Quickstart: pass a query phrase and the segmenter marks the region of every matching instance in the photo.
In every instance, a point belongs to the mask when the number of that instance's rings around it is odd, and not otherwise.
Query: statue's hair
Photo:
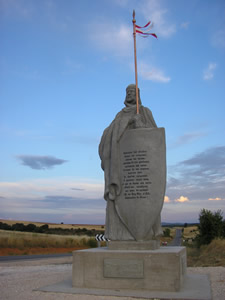
[[[134,84],[129,84],[126,89],[126,90],[130,88],[135,89],[136,89],[136,85]],[[138,88],[139,93],[140,93],[140,89]]]

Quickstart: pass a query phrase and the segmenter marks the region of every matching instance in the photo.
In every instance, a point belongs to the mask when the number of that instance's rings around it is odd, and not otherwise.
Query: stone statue
[[[150,240],[154,239],[162,233],[160,213],[162,208],[165,190],[165,150],[163,147],[158,161],[162,161],[162,173],[161,177],[153,176],[150,165],[153,165],[157,161],[150,152],[158,153],[158,149],[146,150],[154,139],[156,134],[161,129],[158,129],[151,112],[148,108],[142,106],[139,93],[139,114],[136,113],[136,88],[133,83],[126,88],[126,97],[124,103],[126,107],[121,110],[109,126],[104,130],[99,147],[99,153],[101,160],[101,166],[104,171],[105,184],[104,197],[107,202],[106,215],[106,227],[105,236],[113,241],[131,241]],[[150,199],[154,194],[151,189],[153,184],[159,186],[160,196],[154,197],[159,199]],[[153,211],[154,216],[148,215],[144,218],[142,216],[146,211]],[[158,203],[156,213],[153,208],[154,203]],[[128,137],[129,134],[137,136],[137,138]],[[162,138],[157,138],[160,145]],[[145,223],[149,223],[150,227],[146,227]],[[158,169],[161,162],[154,168]],[[152,220],[150,223],[145,220]],[[156,177],[156,183],[153,182]]]
[[[129,85],[126,90],[125,108],[121,110],[103,134],[99,147],[99,153],[105,177],[105,186],[104,197],[107,202],[106,217],[106,226],[105,237],[109,239],[106,247],[83,250],[73,252],[73,287],[80,290],[89,288],[99,290],[99,294],[104,294],[104,289],[109,290],[113,287],[115,291],[121,290],[128,296],[143,296],[143,290],[146,297],[156,296],[163,291],[175,294],[181,291],[178,296],[187,292],[182,285],[186,277],[186,247],[172,247],[160,249],[160,241],[158,237],[161,233],[160,215],[164,200],[166,181],[166,166],[165,129],[157,127],[150,110],[142,106],[139,93],[140,114],[136,114],[136,85]]]

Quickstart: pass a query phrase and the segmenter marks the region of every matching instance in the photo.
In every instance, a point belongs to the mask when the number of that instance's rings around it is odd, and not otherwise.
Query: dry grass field
[[[22,232],[14,231],[0,230],[0,255],[12,255],[35,254],[42,254],[65,253],[71,252],[74,250],[89,248],[95,241],[94,237],[71,235],[59,235],[39,233]],[[198,248],[193,247],[193,244],[189,242],[187,245],[187,259],[188,267],[200,267],[225,266],[225,240],[217,239],[212,241],[209,245],[205,245]],[[11,225],[18,223],[22,223],[26,225],[31,223],[37,226],[41,226],[45,224],[48,224],[50,228],[55,228],[59,227],[64,229],[68,229],[75,228],[73,229],[82,228],[100,230],[105,230],[103,225],[65,224],[42,223],[25,221],[18,221],[0,220],[2,222]],[[195,238],[198,233],[198,229],[197,226],[192,226],[184,228],[183,235],[184,240],[190,241]],[[180,229],[183,227],[174,227],[170,229],[170,237],[161,237],[161,244],[164,242],[170,243],[175,235],[176,229]],[[163,230],[167,229],[163,226]]]
[[[68,236],[48,234],[32,233],[26,232],[10,231],[4,230],[0,230],[0,255],[6,255],[29,254],[37,254],[60,253],[65,253],[73,251],[73,250],[89,248],[91,244],[90,241],[94,242],[93,241],[94,239],[87,236],[73,236],[75,235]]]
[[[215,239],[208,245],[203,245],[199,248],[197,248],[187,247],[187,263],[188,267],[209,267],[224,266],[225,268],[225,239]]]
[[[87,241],[91,238],[86,236],[73,236],[75,235],[68,236],[38,233],[21,232],[0,230],[0,255],[23,254],[29,254],[56,253],[70,252],[76,248],[88,248]],[[31,223],[39,227],[46,224],[51,228],[73,229],[84,228],[88,230],[94,229],[104,231],[105,227],[104,225],[76,224],[46,223],[27,221],[9,220],[5,220],[1,219],[0,221],[9,225],[20,223],[27,225]],[[176,227],[170,229],[170,237],[160,237],[161,244],[166,242],[169,244],[172,240],[175,235]],[[163,230],[167,229],[164,226]]]
[[[187,263],[188,267],[210,267],[225,266],[225,239],[215,239],[208,245],[203,245],[199,248],[196,247],[192,241],[196,237],[199,232],[197,226],[189,226],[184,228],[183,234],[183,238],[187,241],[186,245],[187,255]]]
[[[186,239],[191,239],[195,238],[198,233],[198,227],[196,226],[189,226],[184,228],[183,237]]]
[[[89,230],[93,229],[98,230],[104,230],[104,225],[99,225],[81,224],[70,224],[52,223],[47,223],[28,221],[9,220],[0,219],[0,222],[5,223],[9,225],[12,225],[18,223],[22,223],[25,225],[31,224],[31,223],[37,226],[41,226],[46,224],[50,227],[48,228],[54,228],[71,229],[85,228]]]

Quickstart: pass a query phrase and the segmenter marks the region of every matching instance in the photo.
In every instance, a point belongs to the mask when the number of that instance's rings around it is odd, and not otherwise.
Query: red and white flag
[[[152,29],[153,25],[153,22],[152,24],[150,20],[146,25],[142,27],[138,25],[137,26],[135,23],[136,33],[141,35],[143,37],[147,37],[151,35],[152,36],[156,38],[157,38],[157,35],[154,33],[150,33],[148,32]]]

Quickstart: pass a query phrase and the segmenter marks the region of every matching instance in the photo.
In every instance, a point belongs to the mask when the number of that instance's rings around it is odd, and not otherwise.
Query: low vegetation
[[[62,225],[52,226],[48,224],[43,224],[38,226],[37,224],[31,223],[26,224],[22,223],[15,223],[9,224],[9,222],[0,222],[0,229],[2,230],[15,231],[26,232],[43,233],[47,234],[68,235],[77,235],[79,236],[86,235],[91,237],[104,232],[104,227],[100,229],[96,229],[94,228],[88,229],[85,227],[82,228],[80,227],[75,228],[71,227],[70,228],[62,226],[63,224]]]
[[[211,212],[210,210],[202,209],[199,215],[199,224],[198,228],[199,232],[197,236],[196,237],[196,242],[198,247],[203,246],[201,245],[206,245],[210,244],[213,239],[220,238],[225,238],[225,220],[223,220],[222,212],[223,211],[219,210],[215,212]]]
[[[197,227],[185,227],[183,232],[184,244],[187,248],[187,266],[193,267],[225,266],[225,221],[220,210],[214,212],[204,209],[202,209],[199,215],[199,223]]]
[[[104,225],[77,225],[55,224],[48,224],[38,223],[32,224],[28,222],[21,223],[13,221],[0,222],[0,251],[0,255],[21,254],[63,253],[70,252],[74,250],[83,249],[93,247],[97,247],[97,243],[94,236],[99,233],[104,233]],[[187,247],[187,261],[188,267],[192,267],[225,266],[225,221],[220,210],[213,212],[203,209],[199,215],[199,224],[193,225],[184,224],[184,227],[176,226],[163,227],[163,235],[161,238],[161,245],[167,245],[173,240],[177,228],[182,229],[183,233],[183,245]],[[103,242],[101,246],[106,246]]]
[[[66,252],[70,252],[77,249],[81,249],[93,247],[97,247],[97,243],[93,237],[85,236],[66,236],[49,234],[45,234],[24,232],[8,231],[4,230],[0,230],[0,255],[13,254],[30,254],[35,252],[42,253],[49,253],[49,249],[51,249],[51,253]],[[60,249],[64,249],[61,252]]]
[[[0,222],[0,255],[27,254],[63,253],[70,252],[74,250],[93,247],[97,247],[97,242],[95,239],[95,235],[104,232],[104,226],[98,225],[89,225],[88,228],[77,225],[52,224],[34,223],[25,222],[21,223],[13,221],[6,221],[4,222]]]
[[[199,247],[187,247],[187,263],[188,267],[209,267],[224,266],[225,268],[225,239],[216,239],[212,241],[211,242],[211,243],[207,245],[203,245]]]
[[[191,226],[193,225],[189,226],[189,225],[183,228],[183,238],[188,241],[189,239],[190,241],[190,242],[195,239],[197,234],[199,233],[198,228],[198,226]]]
[[[27,225],[31,223],[39,227],[47,224],[51,230],[51,228],[58,228],[60,227],[62,229],[71,229],[85,228],[88,230],[92,230],[94,229],[98,231],[99,230],[103,230],[104,232],[104,225],[83,224],[64,224],[63,222],[59,223],[53,223],[39,222],[21,221],[12,220],[0,219],[0,222],[5,223],[11,226],[17,223],[22,223],[25,225]]]

